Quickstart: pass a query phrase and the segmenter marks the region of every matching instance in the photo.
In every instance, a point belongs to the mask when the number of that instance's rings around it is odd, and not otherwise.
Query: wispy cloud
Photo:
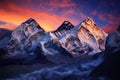
[[[94,16],[96,16],[97,15],[97,11],[95,10],[93,10],[91,14]]]
[[[0,20],[0,25],[5,25],[6,23],[7,22],[1,21]]]
[[[104,21],[108,23],[109,24],[113,25],[114,23],[114,25],[119,24],[120,20],[120,16],[118,16],[108,13],[110,14],[103,13],[102,15],[102,13],[98,15],[99,19],[102,21]]]
[[[10,29],[11,30],[16,28],[16,25],[12,24],[13,23],[9,23],[2,21],[0,21],[0,28]]]
[[[86,14],[80,13],[80,17],[83,17],[81,18],[85,19],[89,16],[84,15]]]
[[[102,28],[105,32],[109,33],[110,32],[116,31],[117,27],[111,26],[106,26]]]
[[[6,24],[2,24],[1,23],[0,28],[3,28],[11,30],[15,29],[15,28],[18,26],[11,23],[4,23]]]

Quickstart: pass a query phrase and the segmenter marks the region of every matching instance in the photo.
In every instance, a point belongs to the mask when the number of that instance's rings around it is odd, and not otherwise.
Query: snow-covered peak
[[[104,32],[101,28],[97,26],[95,22],[94,22],[92,18],[88,17],[87,19],[83,21],[79,27],[78,32],[78,36],[80,39],[81,40],[84,42],[86,42],[90,44],[92,46],[93,46],[96,51],[94,52],[98,52],[106,50],[105,49],[105,43],[107,35],[108,34]]]
[[[58,27],[59,28],[52,32],[62,31],[65,30],[66,31],[70,30],[75,26],[68,21],[65,21]]]
[[[39,25],[34,19],[31,18],[29,19],[24,22],[13,31],[11,37],[9,44],[6,46],[6,48],[9,54],[15,55],[27,53],[27,51],[32,51],[32,50],[36,49],[36,48],[38,45],[40,41],[38,41],[42,38],[39,38],[47,33],[43,30],[45,29],[42,29]],[[30,52],[28,53],[32,54]]]
[[[93,34],[95,38],[99,38],[100,37],[105,38],[107,35],[100,27],[96,25],[96,24],[93,20],[93,19],[89,17],[83,22],[82,22],[81,26],[82,26],[87,29]]]
[[[12,37],[18,40],[18,42],[19,42],[24,39],[29,37],[39,32],[40,33],[42,34],[45,33],[45,30],[39,26],[39,24],[33,19],[32,18],[28,19],[28,20],[24,22],[12,32]]]
[[[55,31],[51,32],[51,36],[55,39],[58,37],[59,38],[63,37],[67,32],[71,31],[74,27],[75,26],[68,21],[64,21]],[[53,34],[52,35],[52,33],[53,33]]]

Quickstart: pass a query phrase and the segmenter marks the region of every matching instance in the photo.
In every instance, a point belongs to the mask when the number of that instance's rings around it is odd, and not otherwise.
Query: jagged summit
[[[19,42],[23,39],[27,37],[29,37],[39,32],[40,33],[42,34],[45,33],[45,30],[39,26],[39,24],[33,19],[31,18],[29,19],[24,22],[19,26],[12,32],[12,37],[18,40]]]
[[[45,32],[45,31],[33,18],[29,18],[29,19],[22,23],[21,24],[21,25],[16,28],[13,32],[19,30],[20,30],[24,32],[25,32],[29,31],[34,32],[34,31],[39,29],[40,30],[43,32]]]
[[[81,25],[85,27],[87,29],[91,29],[89,30],[94,29],[99,30],[100,29],[93,20],[93,19],[89,17],[83,21]]]
[[[73,28],[75,26],[73,24],[68,21],[64,21],[55,31],[52,32],[54,32],[66,30],[67,31]]]
[[[24,22],[29,23],[33,22],[31,21],[36,21],[34,20],[36,19],[30,18]]]
[[[54,33],[56,35],[55,36],[60,37],[64,35],[68,32],[74,28],[74,25],[68,21],[65,21],[54,31],[50,33]],[[53,36],[55,35],[53,35],[51,35]]]
[[[92,18],[89,17],[82,22],[80,28],[81,26],[87,29],[87,30],[89,30],[92,34],[94,34],[94,35],[99,35],[100,36],[101,34],[105,34],[105,35],[103,35],[104,36],[106,35],[107,36],[107,34],[95,23]],[[96,38],[97,36],[95,36]],[[102,36],[101,37],[102,37]]]
[[[46,31],[34,20],[36,19],[30,18],[29,19],[22,23],[23,24],[27,24],[32,27],[34,27],[35,27],[42,30],[42,31]],[[32,25],[32,23],[35,23],[36,25],[33,24],[33,26]]]

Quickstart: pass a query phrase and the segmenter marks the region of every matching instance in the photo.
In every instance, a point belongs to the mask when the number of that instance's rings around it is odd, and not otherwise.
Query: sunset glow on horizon
[[[41,27],[47,31],[52,31],[59,27],[62,23],[62,22],[66,20],[71,22],[73,25],[77,25],[82,21],[88,17],[94,18],[93,19],[96,23],[96,24],[102,28],[107,32],[115,30],[118,25],[119,25],[120,18],[119,11],[120,13],[119,8],[120,6],[118,1],[116,0],[114,2],[111,0],[109,2],[102,0],[99,2],[95,0],[89,0],[85,1],[79,0],[34,0],[36,1],[30,0],[20,0],[22,1],[14,0],[2,0],[0,4],[0,28],[4,28],[12,30],[14,29],[22,23],[26,21],[27,19],[32,18],[36,20]]]

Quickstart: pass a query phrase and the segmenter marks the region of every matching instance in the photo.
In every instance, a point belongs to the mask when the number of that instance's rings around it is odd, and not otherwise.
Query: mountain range
[[[45,31],[35,20],[31,18],[24,22],[11,33],[11,39],[10,39],[8,44],[3,47],[4,50],[8,50],[6,51],[7,53],[3,56],[9,57],[16,56],[18,55],[19,57],[23,55],[24,55],[23,57],[30,55],[32,55],[36,54],[35,52],[36,48],[40,48],[38,49],[41,50],[41,54],[45,55],[54,55],[61,54],[61,50],[59,50],[59,46],[60,47],[63,49],[65,49],[66,53],[72,56],[73,57],[78,57],[84,55],[93,55],[97,53],[101,52],[105,50],[105,43],[107,35],[103,30],[98,27],[92,19],[88,17],[88,18],[81,23],[79,25],[75,26],[71,23],[68,21],[64,21],[60,27],[54,31],[50,32],[45,32]]]
[[[106,33],[94,22],[93,19],[89,17],[76,26],[74,25],[70,22],[69,21],[65,21],[55,30],[54,31],[47,32],[33,19],[31,18],[21,24],[14,30],[13,31],[8,31],[9,32],[9,35],[7,34],[3,38],[0,38],[0,66],[9,66],[9,65],[35,65],[34,68],[35,68],[36,64],[46,64],[47,65],[47,68],[41,69],[36,72],[29,73],[27,75],[24,76],[22,75],[22,79],[29,77],[30,78],[32,74],[38,74],[40,76],[40,78],[37,75],[36,78],[40,79],[40,80],[50,80],[48,78],[50,78],[53,77],[54,74],[56,74],[57,77],[59,75],[59,79],[55,77],[52,80],[55,80],[58,79],[58,80],[62,80],[61,78],[68,76],[68,75],[77,74],[74,76],[79,75],[79,77],[77,76],[79,78],[74,80],[84,79],[89,80],[88,78],[87,79],[85,77],[88,76],[92,72],[92,70],[94,71],[92,74],[96,73],[97,70],[95,70],[95,71],[93,69],[99,65],[104,61],[104,54],[106,53],[107,54],[109,55],[112,51],[110,53],[109,50],[113,50],[113,53],[116,52],[116,48],[113,48],[114,47],[113,44],[117,45],[117,48],[119,48],[120,46],[119,44],[116,44],[116,42],[115,41],[118,41],[119,42],[119,38],[117,38],[115,37],[117,40],[112,40],[111,37]],[[48,68],[48,64],[52,64],[53,67],[53,64],[56,65],[54,67],[51,68]],[[1,71],[0,73],[3,74],[4,73],[4,70],[1,70],[4,69],[1,67],[0,71]],[[117,37],[119,37],[119,33],[112,34],[114,36],[114,34],[117,34]],[[112,48],[109,49],[109,47],[113,46]],[[119,51],[119,49],[117,49],[117,51]],[[44,77],[45,79],[41,78]],[[93,80],[90,78],[90,80]],[[65,79],[65,80],[68,80],[68,79]],[[112,42],[113,44],[111,44]],[[78,72],[80,70],[80,72]],[[48,73],[47,75],[46,73]],[[33,75],[32,77],[34,77]],[[82,76],[81,78],[80,76]],[[38,65],[37,66],[38,67]],[[63,74],[64,73],[64,75]]]

